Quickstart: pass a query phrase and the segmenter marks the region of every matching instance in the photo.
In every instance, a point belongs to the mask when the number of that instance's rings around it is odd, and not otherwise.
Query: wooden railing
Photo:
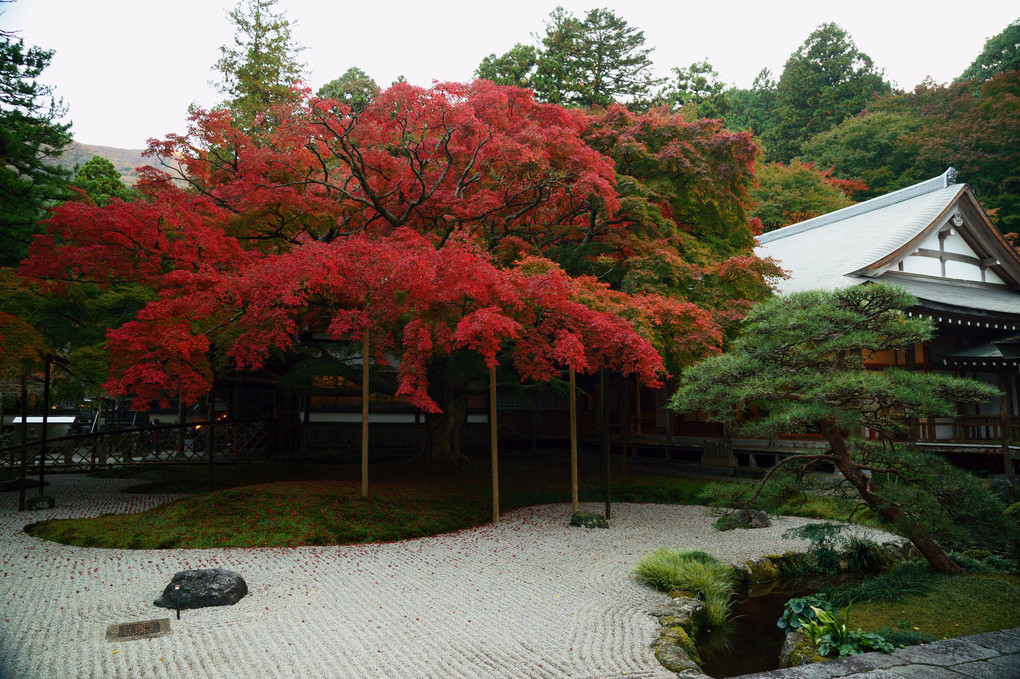
[[[921,420],[919,424],[918,441],[928,443],[964,443],[973,444],[1002,442],[1003,436],[1002,419],[997,415],[992,416],[964,416],[953,418],[932,418]],[[1008,425],[1007,440],[1014,443],[1020,442],[1020,418],[1009,418]]]
[[[251,422],[233,422],[219,421],[211,424],[163,425],[144,428],[56,437],[46,440],[45,467],[61,470],[91,469],[114,465],[160,462],[173,463],[194,463],[264,459],[267,451],[267,424],[261,421]],[[0,449],[0,467],[20,467],[22,451],[20,444],[9,442]],[[33,469],[38,467],[42,445],[39,437],[27,441],[26,462]]]

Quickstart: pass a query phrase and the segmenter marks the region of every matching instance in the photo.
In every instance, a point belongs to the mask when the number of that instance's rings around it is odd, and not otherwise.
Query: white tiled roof
[[[933,222],[963,192],[965,185],[954,185],[955,171],[950,169],[940,177],[825,215],[764,234],[759,239],[758,256],[775,258],[784,269],[793,272],[790,279],[780,282],[779,289],[783,293],[812,289],[835,289],[863,283],[864,279],[848,275],[874,263],[905,245]]]

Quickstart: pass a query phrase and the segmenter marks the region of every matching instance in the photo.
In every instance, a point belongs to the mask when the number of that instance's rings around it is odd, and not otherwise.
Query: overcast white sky
[[[305,50],[300,57],[308,64],[307,82],[314,90],[354,65],[360,67],[384,87],[402,74],[412,83],[427,86],[434,80],[467,81],[484,55],[507,51],[515,42],[534,43],[532,33],[542,33],[548,13],[559,3],[580,17],[591,7],[607,7],[644,32],[659,76],[667,76],[671,68],[707,58],[726,82],[747,88],[763,66],[779,75],[787,58],[819,24],[832,20],[841,25],[897,86],[910,90],[926,76],[945,83],[960,74],[981,50],[986,39],[998,33],[1020,15],[1020,6],[1013,0],[973,0],[963,3],[886,0],[772,0],[693,1],[667,0],[517,0],[499,3],[470,0],[335,2],[316,0],[280,0],[279,5],[296,24],[292,33]],[[141,149],[148,138],[184,131],[187,107],[192,103],[210,107],[219,100],[209,83],[220,45],[231,43],[233,31],[226,14],[237,0],[21,0],[1,6],[0,27],[18,31],[27,43],[57,51],[41,80],[55,89],[69,107],[75,138],[84,143]]]

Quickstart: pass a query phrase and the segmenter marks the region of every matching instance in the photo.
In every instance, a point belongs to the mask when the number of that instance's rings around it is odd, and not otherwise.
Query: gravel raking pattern
[[[28,537],[21,528],[41,519],[137,512],[170,500],[173,496],[127,495],[116,491],[135,482],[53,474],[47,490],[57,501],[55,509],[17,513],[17,492],[0,496],[0,679],[202,679],[301,677],[436,679],[478,678],[549,679],[666,678],[675,676],[657,664],[648,646],[658,633],[658,622],[646,612],[665,597],[637,583],[630,567],[645,551],[664,546],[703,549],[729,562],[804,547],[804,542],[781,539],[781,532],[807,520],[783,517],[766,529],[716,532],[704,507],[614,504],[611,530],[568,527],[569,504],[535,506],[506,513],[499,524],[421,539],[381,544],[275,549],[117,550],[70,547]],[[105,640],[107,625],[175,616],[151,604],[176,571],[221,566],[243,574],[250,594],[233,606],[184,611],[165,637],[112,643]]]

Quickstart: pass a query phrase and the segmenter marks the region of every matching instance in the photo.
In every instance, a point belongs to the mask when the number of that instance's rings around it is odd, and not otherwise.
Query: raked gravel
[[[119,489],[136,482],[52,474],[47,492],[57,500],[55,509],[17,513],[17,493],[0,493],[0,678],[5,679],[234,679],[293,677],[436,679],[475,678],[602,679],[612,677],[666,678],[676,676],[659,666],[648,646],[659,632],[657,620],[647,613],[666,597],[637,583],[630,568],[647,550],[667,546],[705,550],[728,562],[805,547],[803,541],[782,539],[782,532],[807,520],[781,517],[768,529],[716,532],[704,507],[614,504],[611,530],[568,527],[569,504],[543,505],[507,512],[498,524],[421,539],[381,544],[277,549],[121,550],[71,547],[31,538],[21,530],[26,523],[45,519],[143,511],[175,497],[120,494]],[[250,594],[233,606],[184,611],[165,637],[111,643],[105,639],[106,626],[175,616],[152,604],[176,571],[217,566],[240,572],[247,582]],[[589,504],[582,508],[600,512],[601,505]]]

